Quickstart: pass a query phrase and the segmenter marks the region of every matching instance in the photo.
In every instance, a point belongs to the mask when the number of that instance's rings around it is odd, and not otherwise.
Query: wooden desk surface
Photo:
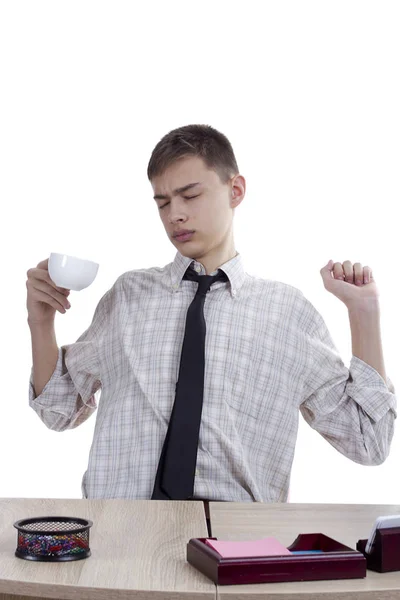
[[[358,540],[367,538],[377,516],[393,514],[400,514],[400,505],[310,504],[274,504],[252,503],[210,502],[209,506],[212,531],[212,535],[218,539],[235,541],[257,539],[270,536],[275,537],[286,546],[290,545],[300,533],[323,533],[355,549]],[[367,570],[367,577],[364,579],[299,582],[217,586],[217,600],[260,600],[260,598],[269,598],[276,600],[400,600],[400,572],[378,573]]]
[[[31,499],[2,498],[0,502],[0,600],[16,599],[22,597],[70,599],[77,600],[120,600],[130,598],[142,600],[176,600],[183,598],[202,600],[214,600],[216,596],[216,585],[186,561],[186,545],[191,537],[208,537],[203,502],[199,501],[172,502],[148,500]],[[12,524],[19,519],[39,516],[69,516],[85,518],[94,521],[89,533],[90,557],[76,561],[57,563],[30,561],[18,558],[14,555],[17,545],[17,530]]]
[[[365,579],[224,586],[218,586],[186,562],[186,545],[191,537],[208,537],[203,502],[173,502],[142,500],[26,499],[0,498],[0,600],[36,600],[47,598],[86,600],[119,600],[133,598],[140,600],[177,600],[184,598],[199,600],[213,599],[226,600],[271,598],[275,600],[400,600],[400,572],[380,574],[368,571]],[[358,539],[367,538],[377,515],[400,514],[400,505],[381,505],[277,504],[210,502],[209,506],[213,536],[220,539],[245,540],[274,536],[287,546],[293,542],[299,533],[321,532],[355,549]],[[12,524],[19,519],[45,515],[71,516],[87,518],[93,521],[89,539],[92,556],[83,560],[60,563],[33,562],[20,559],[14,555],[17,543],[17,531]]]

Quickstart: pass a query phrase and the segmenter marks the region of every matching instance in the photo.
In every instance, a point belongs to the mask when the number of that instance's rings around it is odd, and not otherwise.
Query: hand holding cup
[[[28,321],[29,325],[38,324],[46,324],[54,322],[56,310],[64,314],[71,306],[67,298],[71,290],[79,291],[89,286],[94,280],[97,274],[99,265],[93,262],[63,254],[51,253],[49,258],[38,263],[37,267],[29,269],[27,273],[27,299]]]
[[[61,313],[65,313],[70,308],[70,304],[67,298],[70,293],[70,290],[56,285],[51,279],[48,272],[48,266],[49,258],[39,262],[36,268],[30,268],[27,272],[27,279],[26,283],[27,291],[27,297],[28,323],[31,325],[43,325],[53,323],[57,309]]]

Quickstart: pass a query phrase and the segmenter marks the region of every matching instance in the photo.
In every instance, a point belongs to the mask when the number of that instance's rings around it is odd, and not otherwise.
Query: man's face
[[[170,240],[180,253],[191,258],[198,258],[203,256],[223,244],[229,233],[232,225],[233,207],[237,204],[232,204],[232,180],[226,184],[222,183],[218,175],[214,170],[208,169],[203,160],[198,157],[188,157],[179,160],[166,169],[164,173],[151,181],[160,217]],[[174,237],[174,233],[179,230],[188,230],[195,232],[187,239]],[[190,185],[189,189],[180,189]]]

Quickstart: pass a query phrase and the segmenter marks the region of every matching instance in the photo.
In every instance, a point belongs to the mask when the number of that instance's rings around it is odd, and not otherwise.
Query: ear
[[[244,198],[246,189],[246,182],[244,177],[240,175],[237,175],[234,180],[232,186],[232,197],[231,206],[234,208],[238,206]]]

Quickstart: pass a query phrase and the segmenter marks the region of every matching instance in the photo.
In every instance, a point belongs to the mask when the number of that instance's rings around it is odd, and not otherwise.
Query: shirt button
[[[179,288],[179,284],[178,283],[173,285],[173,289],[177,290]]]
[[[196,476],[199,476],[199,469],[196,468],[195,473]]]
[[[196,266],[195,269],[196,272],[199,273],[201,272],[201,268],[200,266]]]
[[[235,296],[236,294],[236,290],[232,290],[232,295]]]

